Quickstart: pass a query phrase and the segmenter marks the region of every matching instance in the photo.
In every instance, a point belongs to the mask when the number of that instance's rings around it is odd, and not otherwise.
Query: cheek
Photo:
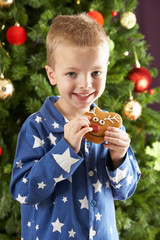
[[[94,84],[96,84],[96,88],[100,90],[104,90],[106,82],[106,79],[102,78],[104,79],[98,79],[96,83]]]
[[[65,79],[63,81],[59,81],[58,84],[58,88],[60,92],[66,92],[67,93],[73,90],[73,84]]]

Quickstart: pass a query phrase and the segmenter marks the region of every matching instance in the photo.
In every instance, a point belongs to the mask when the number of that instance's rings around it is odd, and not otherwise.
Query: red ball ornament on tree
[[[142,67],[137,67],[135,68],[134,68],[130,71],[128,75],[128,79],[134,82],[135,84],[134,91],[137,92],[143,92],[149,88],[151,86],[152,82],[152,77],[150,73],[146,68]]]
[[[152,95],[154,94],[154,89],[149,89],[148,92],[151,96]]]
[[[0,146],[0,157],[2,154],[2,148]]]
[[[93,19],[97,21],[96,22],[100,24],[102,27],[104,23],[104,19],[101,13],[97,11],[90,11],[89,13],[88,11],[88,15]]]
[[[117,16],[117,12],[116,11],[112,11],[111,14],[114,18],[115,17]]]
[[[8,29],[6,36],[9,43],[13,45],[20,45],[24,44],[27,38],[27,35],[25,29],[18,24],[16,22],[16,24]]]

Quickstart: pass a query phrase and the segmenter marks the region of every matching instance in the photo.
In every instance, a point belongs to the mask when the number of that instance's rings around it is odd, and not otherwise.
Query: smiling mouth
[[[91,132],[89,132],[92,136],[99,137],[104,137],[104,135],[96,135]]]
[[[89,94],[77,94],[78,96],[83,97],[89,97],[87,96],[91,95],[91,93]]]
[[[87,94],[83,93],[82,94],[80,93],[73,93],[76,95],[81,98],[87,98],[95,93],[93,92],[89,93],[85,93]]]

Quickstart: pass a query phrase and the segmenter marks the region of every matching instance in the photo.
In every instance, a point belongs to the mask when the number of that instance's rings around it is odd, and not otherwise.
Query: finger
[[[90,122],[90,120],[88,120],[92,117],[88,116],[82,116],[77,119],[77,122],[75,118],[75,121],[81,125],[82,127],[84,125],[89,126]]]
[[[80,117],[82,118],[77,118],[72,121],[69,122],[67,126],[65,124],[66,128],[70,129],[69,128],[72,130],[70,131],[76,132],[80,130],[81,128],[85,127],[89,127],[90,122],[88,118],[84,117]]]
[[[107,127],[107,130],[110,131],[115,132],[122,131],[120,128],[116,127]]]
[[[81,117],[84,117],[90,120],[91,118],[91,116],[84,115]]]
[[[114,145],[108,145],[104,144],[104,147],[108,149],[110,151],[111,157],[112,159],[116,159],[114,158],[118,159],[123,158],[126,152],[126,149],[118,147]]]
[[[88,127],[89,129],[90,122],[86,121],[86,119],[83,120],[83,119],[77,123],[79,125],[77,126],[78,132],[80,130]],[[93,128],[92,129],[93,131]]]
[[[124,140],[120,138],[109,137],[105,136],[104,139],[108,144],[113,144],[117,146],[124,147],[125,148],[129,146],[130,142],[129,140],[127,141]]]
[[[82,128],[79,132],[79,134],[78,132],[79,137],[83,137],[86,133],[93,131],[93,128],[89,127],[84,127],[86,128]]]
[[[111,151],[117,152],[118,154],[122,154],[120,153],[124,154],[128,148],[128,146],[126,147],[119,146],[115,144],[107,143],[106,144],[105,142],[104,147],[110,150]]]
[[[122,147],[112,144],[106,143],[108,144],[104,144],[104,147],[108,149],[113,151],[121,153],[120,152],[124,149]]]
[[[105,134],[105,137],[107,141],[108,141],[113,138],[115,139],[119,139],[123,141],[128,143],[129,142],[130,144],[130,138],[129,140],[128,134],[122,133],[116,133],[108,132],[108,130]]]
[[[90,121],[91,117],[89,116],[84,115],[84,116],[79,117],[79,120],[83,119],[86,120],[90,125]]]
[[[130,140],[128,134],[120,129],[112,128],[115,129],[111,131],[107,129],[107,131],[105,131],[104,135],[107,137],[118,138],[128,142],[129,141],[130,143]]]
[[[126,132],[119,128],[115,127],[109,127],[105,130],[108,132],[117,133],[123,133],[127,135],[128,135]]]

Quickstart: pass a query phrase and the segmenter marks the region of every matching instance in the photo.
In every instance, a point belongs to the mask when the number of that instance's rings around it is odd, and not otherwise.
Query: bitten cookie
[[[90,127],[94,128],[93,129],[93,131],[88,133],[84,135],[84,139],[85,138],[90,141],[97,144],[105,142],[104,141],[104,133],[107,128],[107,127],[111,126],[119,128],[122,124],[122,119],[120,115],[114,112],[103,112],[100,108],[96,107],[95,106],[92,110],[85,113],[83,114],[91,117],[90,122]]]

